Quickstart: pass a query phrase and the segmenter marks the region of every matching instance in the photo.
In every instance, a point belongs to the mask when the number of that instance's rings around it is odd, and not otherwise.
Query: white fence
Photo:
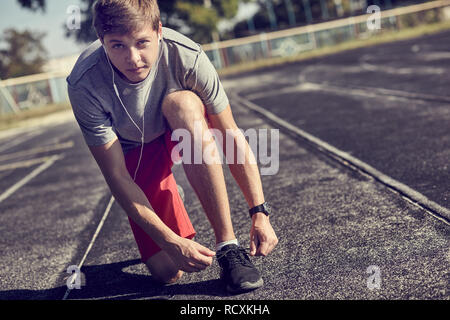
[[[434,1],[421,4],[397,8],[380,12],[380,30],[368,30],[368,20],[372,18],[372,14],[360,15],[337,20],[278,31],[204,45],[203,47],[216,68],[220,69],[235,65],[258,60],[298,55],[303,52],[343,42],[354,39],[367,38],[380,33],[393,30],[399,30],[415,26],[419,24],[438,22],[445,20],[450,20],[450,0]]]
[[[0,114],[11,113],[11,112],[18,113],[24,110],[50,104],[68,103],[68,98],[66,81],[67,73],[44,73],[40,74],[5,80],[0,82]]]
[[[203,45],[203,48],[217,69],[264,59],[297,55],[303,52],[359,38],[368,38],[375,34],[391,30],[398,30],[408,28],[420,24],[437,22],[450,19],[450,0],[442,0],[388,10],[381,12],[380,21],[380,30],[373,31],[368,29],[367,22],[371,14],[356,16],[338,20],[252,36]],[[66,81],[67,72],[53,72],[0,81],[0,114],[15,112],[48,104],[67,103],[68,99]]]

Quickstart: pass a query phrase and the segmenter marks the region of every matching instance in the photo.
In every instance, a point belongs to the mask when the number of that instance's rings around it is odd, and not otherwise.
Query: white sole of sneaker
[[[233,294],[242,292],[251,291],[259,288],[263,286],[264,282],[262,278],[256,282],[252,283],[253,282],[245,282],[241,284],[240,288],[233,288],[228,285],[227,286],[227,290],[229,293],[233,293]]]

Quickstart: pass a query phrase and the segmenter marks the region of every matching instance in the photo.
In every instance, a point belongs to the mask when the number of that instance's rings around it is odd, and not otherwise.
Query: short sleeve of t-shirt
[[[83,89],[78,89],[68,84],[68,91],[69,97],[75,117],[78,123],[88,146],[92,146],[103,145],[111,141],[117,137],[113,129],[112,124],[111,117],[105,112],[96,99]]]
[[[224,110],[229,105],[229,101],[216,70],[203,50],[201,50],[197,59],[197,61],[192,71],[187,76],[186,82],[188,89],[196,93],[202,100],[205,105],[207,113],[212,114],[217,114]]]

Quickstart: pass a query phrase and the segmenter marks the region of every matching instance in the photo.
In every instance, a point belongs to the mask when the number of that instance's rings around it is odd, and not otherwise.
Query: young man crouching
[[[221,276],[230,292],[235,293],[259,288],[264,284],[261,276],[237,241],[231,223],[229,203],[221,164],[203,161],[182,163],[186,174],[202,205],[216,237],[216,253],[194,241],[195,232],[180,197],[171,168],[173,164],[171,155],[175,144],[171,139],[171,132],[178,129],[188,130],[192,138],[197,127],[206,132],[210,127],[220,130],[225,137],[227,129],[238,132],[227,97],[216,71],[199,45],[174,30],[162,28],[158,6],[156,0],[98,0],[94,6],[94,27],[99,38],[82,53],[67,80],[69,95],[75,116],[87,144],[115,198],[127,214],[142,259],[154,278],[164,283],[171,283],[180,278],[183,272],[198,272],[210,266],[215,255],[222,270]],[[252,155],[248,142],[244,144],[234,143],[246,156],[245,162],[228,164],[233,176],[241,189],[250,208],[252,224],[250,232],[250,255],[268,255],[279,241],[270,223],[257,165],[247,161]],[[202,149],[215,142],[212,138],[201,142]],[[191,155],[195,154],[195,144],[192,143]]]

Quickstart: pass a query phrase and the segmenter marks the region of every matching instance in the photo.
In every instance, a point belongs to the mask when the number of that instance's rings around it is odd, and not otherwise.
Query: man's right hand
[[[100,168],[117,201],[132,219],[137,223],[141,221],[141,226],[147,234],[149,234],[160,247],[165,250],[180,270],[188,272],[197,272],[203,270],[212,264],[212,258],[216,253],[192,240],[186,239],[178,236],[169,229],[151,209],[151,206],[142,190],[136,185],[127,171],[123,151],[117,138],[105,145],[89,147]],[[167,239],[172,239],[168,242],[167,243]],[[139,207],[135,206],[139,203]]]
[[[213,256],[215,256],[215,252],[190,239],[179,237],[175,243],[172,243],[165,247],[164,249],[177,266],[182,270],[186,272],[198,272],[203,270],[212,264]]]

